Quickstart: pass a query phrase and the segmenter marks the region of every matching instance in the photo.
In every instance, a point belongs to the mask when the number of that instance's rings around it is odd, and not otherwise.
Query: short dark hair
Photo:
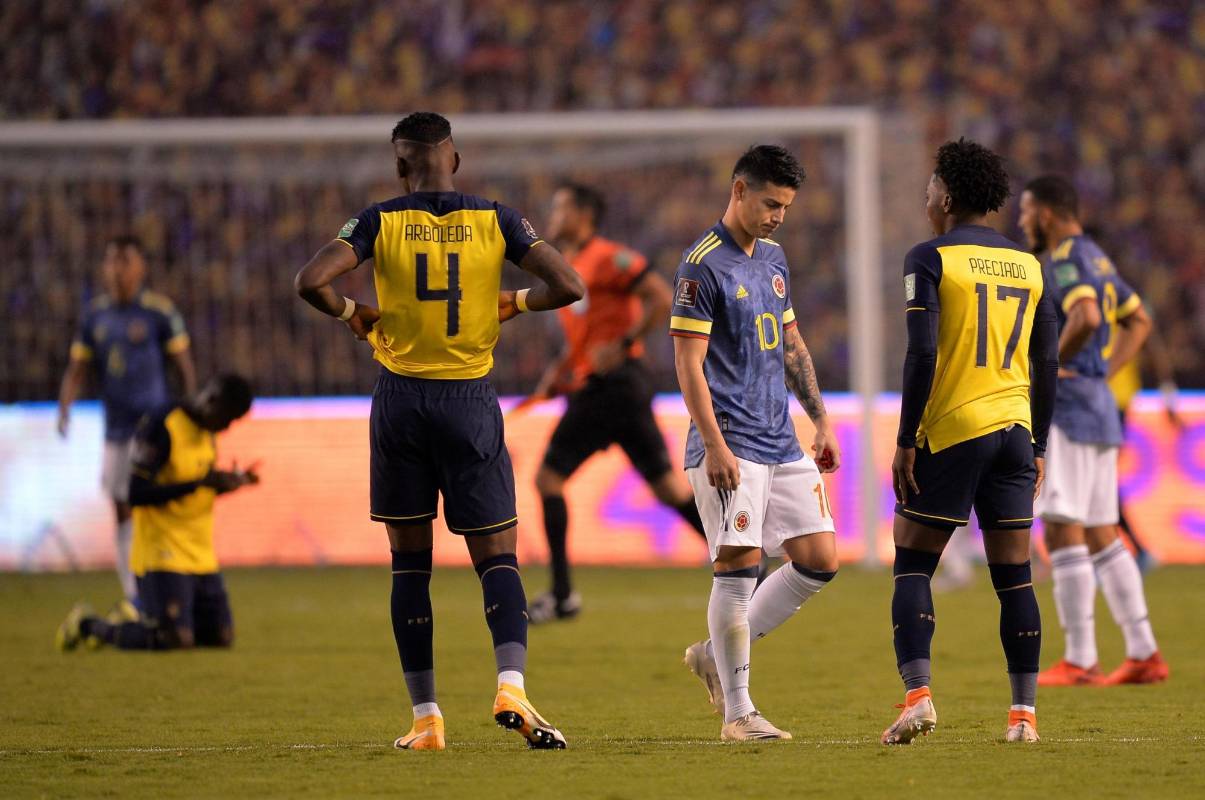
[[[558,184],[557,191],[566,191],[570,193],[574,205],[591,213],[593,223],[596,227],[600,225],[605,214],[606,208],[606,201],[601,192],[590,186],[577,182],[565,180]]]
[[[968,139],[962,138],[942,144],[937,153],[935,173],[945,185],[951,198],[953,210],[984,214],[1000,209],[1010,194],[1009,179],[1001,157],[986,147]]]
[[[431,145],[441,142],[451,136],[451,126],[449,121],[443,116],[433,112],[413,112],[397,123],[392,132],[392,141],[405,140]]]
[[[1062,215],[1077,219],[1079,214],[1078,194],[1073,184],[1067,178],[1054,174],[1044,174],[1028,182],[1024,190],[1029,192],[1037,202]]]
[[[228,412],[234,420],[240,418],[249,411],[253,400],[253,391],[251,385],[247,379],[235,373],[222,373],[215,378],[218,388],[219,401],[224,410]]]
[[[738,160],[733,168],[732,179],[741,178],[756,189],[768,183],[797,190],[806,177],[803,169],[795,157],[785,148],[775,145],[756,145],[749,148]]]
[[[128,233],[125,233],[112,236],[106,241],[106,247],[111,245],[120,249],[131,248],[135,249],[139,254],[145,256],[145,249],[143,244],[141,238],[136,235]]]

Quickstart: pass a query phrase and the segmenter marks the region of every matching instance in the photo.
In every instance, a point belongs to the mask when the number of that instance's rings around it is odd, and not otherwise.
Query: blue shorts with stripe
[[[896,504],[895,513],[929,527],[949,531],[967,523],[973,506],[981,529],[1024,529],[1032,526],[1036,473],[1031,435],[1022,425],[1011,425],[1006,428],[953,445],[934,454],[926,446],[917,448],[913,474],[920,492],[915,495],[909,488],[907,504]]]
[[[435,519],[438,496],[442,494],[445,521],[450,531],[465,535],[491,534],[505,530],[517,524],[513,468],[505,442],[502,416],[495,391],[485,378],[466,380],[434,380],[400,376],[383,368],[373,393],[370,421],[371,458],[370,471],[371,518],[378,521],[406,525]]]

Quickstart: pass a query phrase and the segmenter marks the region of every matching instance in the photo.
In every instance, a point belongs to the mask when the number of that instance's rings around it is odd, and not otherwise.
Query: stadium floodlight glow
[[[840,136],[844,146],[846,191],[844,210],[851,387],[860,399],[861,411],[858,450],[860,520],[865,538],[864,564],[881,566],[876,554],[880,504],[873,449],[875,404],[883,385],[881,258],[880,125],[878,112],[868,107],[816,107],[707,110],[609,111],[467,114],[451,116],[457,142],[534,142],[580,138],[584,140],[665,139],[689,138],[697,140],[791,134]],[[0,122],[0,150],[195,145],[334,143],[382,144],[397,120],[391,115],[258,118]]]

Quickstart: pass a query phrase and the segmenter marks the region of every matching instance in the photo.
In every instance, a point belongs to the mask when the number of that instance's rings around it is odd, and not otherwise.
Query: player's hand
[[[352,316],[345,323],[355,336],[362,341],[366,340],[374,325],[380,318],[380,313],[375,307],[357,303]]]
[[[1045,457],[1035,457],[1034,461],[1036,472],[1034,495],[1035,501],[1040,494],[1044,482],[1045,474]]]
[[[595,374],[604,375],[617,369],[623,364],[626,359],[627,353],[623,343],[619,341],[612,341],[599,346],[592,351],[591,356]]]
[[[898,502],[905,504],[909,496],[909,490],[915,495],[919,495],[920,491],[913,474],[916,455],[915,448],[897,447],[892,466],[893,489]]]
[[[817,428],[812,448],[816,463],[821,473],[829,473],[834,472],[840,467],[841,459],[839,444],[837,438],[825,423]]]
[[[504,290],[499,292],[499,322],[503,323],[517,316],[522,313],[517,306],[516,299],[517,291],[512,291]]]
[[[61,438],[66,438],[68,434],[70,423],[70,410],[62,407],[59,412],[56,425],[58,434]]]
[[[740,484],[740,473],[738,460],[726,445],[722,443],[713,447],[708,447],[705,451],[704,468],[710,485],[720,490],[734,491]]]

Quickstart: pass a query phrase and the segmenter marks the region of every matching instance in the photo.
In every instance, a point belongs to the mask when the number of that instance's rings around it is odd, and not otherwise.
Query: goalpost
[[[821,136],[839,139],[843,146],[843,258],[845,271],[850,387],[860,400],[860,425],[857,448],[859,510],[865,538],[865,564],[878,566],[879,490],[873,450],[875,405],[883,386],[884,366],[882,316],[882,213],[879,115],[863,106],[702,111],[607,111],[456,115],[452,120],[458,142],[512,146],[545,143],[547,147],[584,142],[613,143],[658,143],[663,147],[685,142],[721,142],[730,161],[733,141],[745,143],[783,136]],[[261,146],[266,148],[384,144],[396,117],[380,116],[30,122],[0,123],[0,176],[21,174],[31,181],[44,165],[23,159],[28,152],[74,152],[79,171],[103,174],[158,175],[158,180],[172,174],[196,176],[196,165],[167,165],[158,170],[138,153],[147,149]],[[344,179],[357,168],[336,155],[327,163],[304,168],[309,181]],[[208,170],[241,170],[254,175],[271,173],[271,161],[224,165],[219,158]],[[562,163],[589,163],[590,152],[570,149],[559,154]],[[124,154],[102,165],[91,163],[87,153]],[[44,170],[59,177],[72,170],[61,165]],[[503,170],[508,156],[504,148],[495,167]],[[295,157],[285,165],[300,168],[302,162]],[[797,224],[806,238],[806,217]],[[615,160],[632,157],[630,152],[616,154]],[[708,216],[700,214],[698,230]],[[355,176],[363,184],[373,179]],[[380,161],[371,168],[379,174]]]

